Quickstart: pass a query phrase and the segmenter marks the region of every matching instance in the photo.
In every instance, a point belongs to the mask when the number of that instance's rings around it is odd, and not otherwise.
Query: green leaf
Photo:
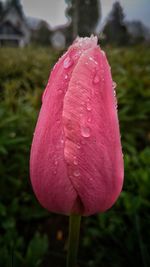
[[[48,249],[48,239],[46,235],[42,236],[38,233],[36,233],[33,238],[30,242],[27,250],[26,259],[26,265],[31,267],[35,267],[39,266],[44,256]]]

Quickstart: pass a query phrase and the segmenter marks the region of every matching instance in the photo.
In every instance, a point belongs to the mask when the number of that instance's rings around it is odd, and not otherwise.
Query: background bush
[[[11,266],[19,267],[52,266],[64,266],[67,237],[68,217],[50,214],[39,206],[32,192],[29,180],[29,154],[31,142],[36,120],[41,104],[41,96],[47,81],[50,70],[60,54],[48,48],[26,48],[22,49],[0,48],[0,170],[0,266],[6,267]],[[102,267],[150,266],[150,242],[150,169],[149,165],[150,153],[149,143],[150,139],[149,121],[150,115],[150,80],[149,76],[150,68],[149,62],[150,50],[144,46],[125,48],[106,47],[107,53],[112,69],[113,77],[117,84],[118,107],[125,166],[125,180],[123,192],[114,207],[107,212],[86,218],[82,220],[80,249],[79,254],[79,266]]]

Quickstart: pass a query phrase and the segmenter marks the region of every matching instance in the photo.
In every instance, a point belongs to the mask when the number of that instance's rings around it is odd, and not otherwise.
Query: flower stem
[[[78,247],[79,237],[80,229],[81,215],[71,214],[69,220],[69,244],[68,248],[67,263],[67,267],[76,267],[76,263]]]

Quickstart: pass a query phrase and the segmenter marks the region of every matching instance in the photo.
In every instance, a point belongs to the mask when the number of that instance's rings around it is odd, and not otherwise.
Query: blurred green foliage
[[[52,232],[56,217],[40,207],[33,195],[29,180],[29,154],[31,142],[36,120],[41,103],[41,96],[47,81],[50,69],[60,54],[47,48],[26,48],[22,49],[0,48],[0,55],[0,171],[0,266],[7,267],[28,267],[41,266],[42,262],[50,247],[54,248],[53,257],[63,257],[67,234],[63,236],[63,240],[58,241],[53,246],[54,234],[48,243],[48,232],[45,226],[48,221]],[[114,207],[104,214],[83,218],[81,232],[81,238],[79,256],[79,266],[102,267],[150,266],[150,258],[149,254],[150,248],[150,168],[149,164],[150,154],[149,142],[150,138],[149,120],[150,116],[150,66],[149,62],[150,50],[144,46],[136,46],[138,47],[122,48],[107,47],[106,49],[112,69],[113,77],[117,84],[118,107],[125,164],[125,180],[123,192]],[[50,262],[48,266],[57,266]],[[64,229],[68,228],[65,222]],[[62,242],[61,247],[58,242]]]

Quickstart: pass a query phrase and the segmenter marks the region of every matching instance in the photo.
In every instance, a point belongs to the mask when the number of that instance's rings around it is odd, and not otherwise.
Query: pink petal
[[[33,189],[40,203],[48,210],[60,213],[69,213],[76,200],[77,196],[76,192],[68,178],[67,167],[64,157],[64,142],[65,138],[63,130],[62,119],[63,101],[71,75],[79,57],[78,51],[71,47],[67,53],[62,57],[56,65],[51,74],[46,88],[43,95],[42,100],[43,104],[39,116],[34,135],[31,152],[30,165],[30,173]],[[69,64],[69,61],[74,55],[74,59]],[[69,67],[67,69],[67,63]]]
[[[102,211],[104,211],[112,206],[118,197],[122,188],[123,176],[123,164],[117,113],[115,106],[115,99],[113,93],[110,69],[105,56],[101,50],[97,47],[89,49],[81,56],[73,72],[66,95],[64,99],[63,116],[64,129],[66,138],[64,150],[65,158],[68,164],[68,174],[75,189],[79,197],[83,213],[85,215],[93,214]]]

